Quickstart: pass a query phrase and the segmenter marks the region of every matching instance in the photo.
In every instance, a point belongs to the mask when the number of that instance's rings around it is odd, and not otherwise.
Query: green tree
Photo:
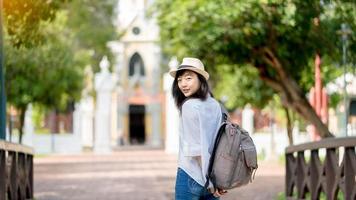
[[[8,101],[20,111],[20,142],[22,135],[22,129],[24,121],[24,115],[28,104],[32,103],[41,105],[48,109],[64,109],[67,103],[79,99],[83,85],[82,76],[84,66],[91,65],[95,69],[103,55],[110,55],[110,51],[106,45],[108,41],[116,39],[116,31],[113,24],[113,18],[116,1],[112,0],[95,1],[91,0],[53,0],[49,1],[35,0],[4,0],[4,20],[6,25],[5,29],[7,33],[5,41],[6,63],[6,85]]]
[[[21,144],[22,139],[24,120],[25,114],[28,104],[32,103],[41,105],[50,108],[64,109],[68,102],[80,99],[80,93],[83,86],[83,81],[82,66],[79,59],[75,57],[75,53],[71,47],[71,34],[65,31],[66,16],[62,13],[58,13],[57,17],[54,21],[41,24],[41,33],[45,36],[42,44],[27,48],[24,46],[16,47],[12,45],[11,39],[7,36],[5,46],[6,51],[5,70],[5,74],[7,98],[10,104],[19,110],[20,123],[19,132],[20,132],[19,141]]]
[[[68,28],[70,28],[74,34],[75,38],[75,42],[72,44],[73,48],[81,50],[85,49],[85,50],[89,51],[91,57],[88,64],[92,66],[94,71],[99,71],[99,62],[105,55],[112,59],[112,54],[110,50],[107,46],[107,42],[113,40],[118,39],[117,31],[114,25],[115,9],[116,3],[117,5],[117,0],[72,0],[65,8],[68,13]]]
[[[272,89],[266,86],[258,77],[258,72],[256,69],[249,66],[240,66],[220,65],[216,67],[216,81],[214,89],[216,97],[227,102],[224,102],[227,109],[232,110],[238,107],[240,108],[245,106],[247,102],[253,106],[258,108],[262,108],[266,106],[272,97],[273,93]]]
[[[355,4],[351,2],[336,1],[326,4],[322,1],[287,0],[252,0],[248,1],[236,0],[228,0],[216,1],[212,0],[178,1],[158,0],[155,9],[157,13],[158,22],[161,28],[162,47],[167,54],[172,54],[182,57],[186,55],[193,55],[201,58],[206,62],[209,69],[214,74],[219,64],[226,64],[233,68],[246,65],[253,66],[258,72],[258,76],[262,80],[280,96],[284,106],[293,110],[298,113],[305,119],[315,125],[322,137],[328,137],[332,135],[316,114],[308,102],[305,96],[310,87],[303,81],[305,75],[311,76],[312,64],[316,54],[321,55],[324,60],[340,60],[340,42],[337,32],[341,23],[348,23],[352,30],[356,30],[355,9]],[[356,37],[352,34],[349,50],[349,57],[353,62],[356,57]]]
[[[14,46],[18,47],[23,46],[29,47],[38,43],[43,42],[43,36],[39,29],[41,22],[46,21],[51,21],[55,18],[56,12],[67,0],[53,0],[49,1],[37,0],[3,0],[4,18],[5,23],[8,34],[8,38]]]

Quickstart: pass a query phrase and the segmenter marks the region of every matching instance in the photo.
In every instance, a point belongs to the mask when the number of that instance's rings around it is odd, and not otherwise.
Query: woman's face
[[[188,70],[182,74],[182,75],[177,78],[178,86],[181,91],[184,95],[186,97],[188,97],[194,94],[200,88],[200,84],[201,84],[197,74],[192,71]]]

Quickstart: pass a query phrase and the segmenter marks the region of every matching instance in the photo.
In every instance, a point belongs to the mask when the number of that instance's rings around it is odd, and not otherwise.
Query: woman
[[[178,167],[175,190],[175,196],[176,200],[195,200],[208,199],[210,200],[217,199],[227,191],[221,190],[213,191],[211,182],[207,190],[204,187],[206,180],[205,176],[208,169],[209,160],[215,137],[221,122],[222,115],[219,103],[212,97],[207,81],[210,75],[204,69],[204,65],[199,59],[193,58],[184,58],[182,64],[176,69],[170,70],[170,75],[174,77],[172,92],[176,105],[180,112],[179,145],[179,150]]]

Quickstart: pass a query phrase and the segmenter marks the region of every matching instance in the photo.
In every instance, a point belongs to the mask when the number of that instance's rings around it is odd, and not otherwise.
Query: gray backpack
[[[254,173],[258,167],[257,162],[257,154],[256,149],[251,137],[249,136],[248,132],[243,129],[236,124],[234,124],[228,120],[228,114],[221,104],[223,116],[223,120],[216,137],[209,164],[208,171],[206,176],[207,180],[205,186],[206,189],[209,184],[209,179],[213,184],[215,190],[217,188],[226,190],[245,185],[252,181]]]

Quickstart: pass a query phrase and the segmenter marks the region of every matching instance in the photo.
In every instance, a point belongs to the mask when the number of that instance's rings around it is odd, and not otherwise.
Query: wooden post
[[[2,149],[0,149],[0,200],[6,200],[6,176],[5,178],[6,170],[5,153],[6,152]]]

